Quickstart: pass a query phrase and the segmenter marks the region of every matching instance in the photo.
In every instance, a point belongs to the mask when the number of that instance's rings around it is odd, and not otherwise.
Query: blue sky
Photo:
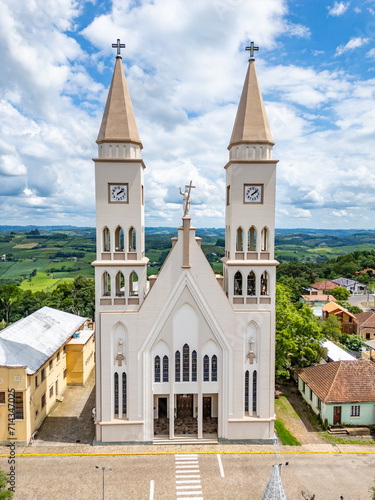
[[[140,136],[144,147],[142,154],[145,162],[146,226],[179,226],[182,211],[179,187],[192,180],[197,187],[193,196],[191,214],[196,227],[224,227],[225,164],[228,158],[227,148],[247,67],[248,54],[243,49],[252,40],[261,48],[256,55],[257,72],[274,140],[274,157],[278,159],[276,227],[355,228],[374,229],[375,197],[375,1],[349,1],[345,2],[264,0],[158,0],[150,1],[0,0],[0,53],[2,64],[0,79],[0,201],[3,224],[50,224],[95,225],[94,172],[92,158],[96,156],[96,140],[115,61],[115,51],[110,46],[117,38],[126,43],[123,60]]]

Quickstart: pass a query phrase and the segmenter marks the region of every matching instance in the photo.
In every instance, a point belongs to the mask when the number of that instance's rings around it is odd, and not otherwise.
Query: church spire
[[[105,142],[128,142],[138,144],[142,148],[142,144],[140,140],[135,119],[129,92],[122,64],[121,56],[117,55],[112,81],[110,87],[103,117],[97,141],[98,144]]]
[[[257,78],[254,59],[250,57],[248,69],[236,117],[230,142],[228,149],[235,145],[246,143],[260,143],[274,145],[264,105]]]

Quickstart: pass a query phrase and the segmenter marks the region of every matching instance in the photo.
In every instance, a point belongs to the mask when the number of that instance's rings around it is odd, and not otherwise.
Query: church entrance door
[[[192,394],[178,394],[176,400],[177,398],[177,414],[175,420],[175,435],[184,434],[197,434],[197,420],[194,416],[193,409],[193,401],[194,399]]]
[[[209,418],[211,418],[211,397],[203,397],[203,417],[204,419]]]
[[[161,418],[167,418],[167,398],[160,398],[159,396],[158,401],[158,417]]]

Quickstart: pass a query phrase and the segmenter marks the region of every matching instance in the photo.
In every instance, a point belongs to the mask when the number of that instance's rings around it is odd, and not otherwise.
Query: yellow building
[[[94,364],[94,329],[88,329],[89,324],[87,318],[82,317],[47,307],[43,307],[29,316],[18,321],[0,332],[0,444],[7,444],[11,441],[18,443],[27,443],[38,428],[59,396],[69,383],[68,372],[77,378],[73,383],[84,383]]]

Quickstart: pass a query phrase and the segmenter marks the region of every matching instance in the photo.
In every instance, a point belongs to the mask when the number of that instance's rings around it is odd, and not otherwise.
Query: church
[[[226,192],[222,194],[225,205],[225,256],[223,260],[223,275],[215,275],[201,248],[201,239],[196,236],[190,213],[190,199],[194,187],[188,178],[183,197],[182,221],[176,237],[172,239],[172,248],[158,275],[147,277],[148,259],[145,255],[145,229],[144,208],[147,198],[144,189],[145,164],[142,159],[142,144],[138,131],[123,67],[118,39],[115,67],[97,140],[99,157],[95,158],[97,256],[94,262],[96,291],[96,443],[152,443],[161,438],[175,444],[185,435],[196,441],[271,443],[274,436],[275,283],[277,262],[274,258],[274,239],[276,160],[272,158],[273,141],[255,69],[254,47],[251,43],[249,63],[229,145],[229,159],[224,167],[226,175]]]

